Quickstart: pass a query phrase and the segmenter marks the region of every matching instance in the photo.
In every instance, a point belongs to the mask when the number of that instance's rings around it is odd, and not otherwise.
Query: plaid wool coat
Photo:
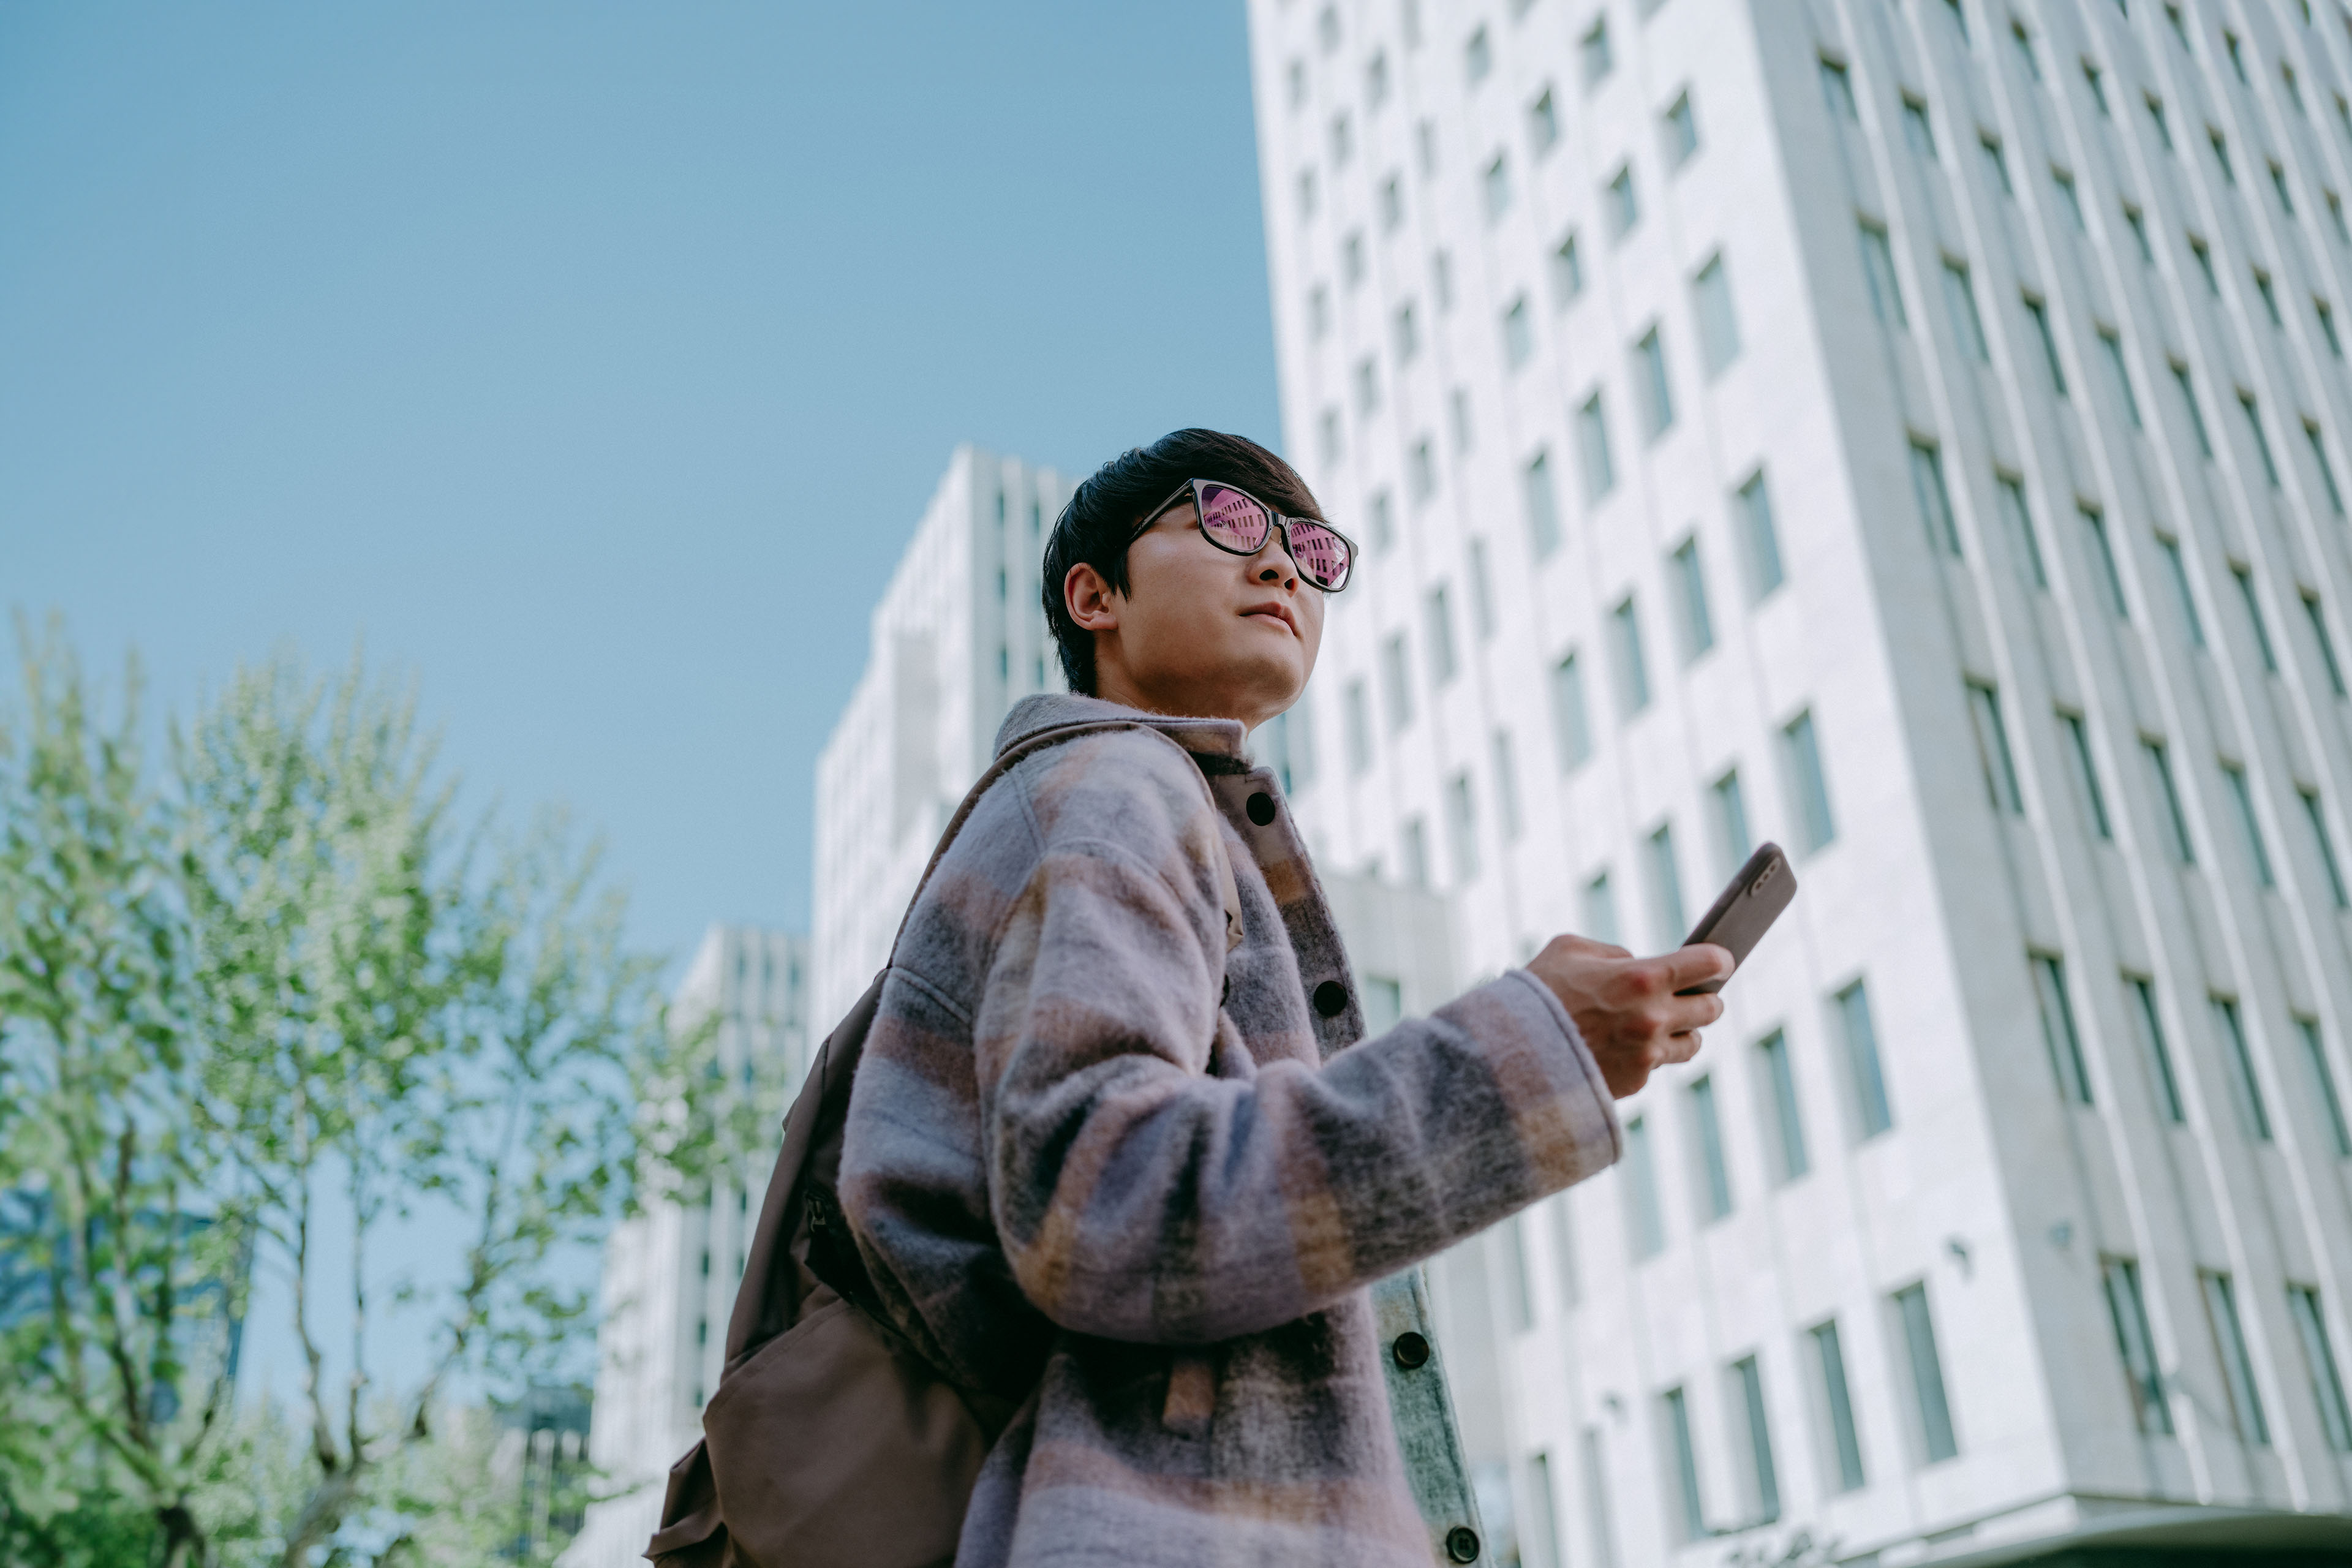
[[[1024,1402],[984,1463],[962,1531],[958,1564],[1419,1568],[1446,1557],[1447,1499],[1466,1500],[1444,1407],[1437,1363],[1396,1335],[1422,1320],[1417,1289],[1374,1284],[1615,1161],[1620,1138],[1606,1085],[1561,1005],[1534,976],[1517,970],[1367,1041],[1349,970],[1325,900],[1271,772],[1249,765],[1237,722],[1148,716],[1087,697],[1048,694],[1017,704],[997,737],[999,749],[1053,724],[1121,717],[1150,723],[1194,757],[1139,729],[1083,735],[1025,757],[983,796],[909,914],[855,1082],[841,1166],[841,1197],[879,1296],[899,1331],[961,1382]],[[1228,951],[1219,842],[1241,898],[1242,940]]]

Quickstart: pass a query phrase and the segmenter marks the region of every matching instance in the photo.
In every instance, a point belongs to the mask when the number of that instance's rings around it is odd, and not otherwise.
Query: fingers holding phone
[[[1709,981],[1718,984],[1735,967],[1729,951],[1704,943],[1656,957],[1634,958],[1621,948],[1567,934],[1553,940],[1528,967],[1562,1000],[1615,1099],[1636,1093],[1656,1067],[1690,1059],[1699,1047],[1699,1030],[1722,1016],[1723,1005],[1714,994],[1677,994]]]

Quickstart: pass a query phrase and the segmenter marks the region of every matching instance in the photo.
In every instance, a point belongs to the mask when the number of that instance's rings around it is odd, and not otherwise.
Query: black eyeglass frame
[[[1222,480],[1187,479],[1170,496],[1147,512],[1126,543],[1129,546],[1179,502],[1190,498],[1196,508],[1196,525],[1202,538],[1220,551],[1245,558],[1257,553],[1265,548],[1263,540],[1255,549],[1244,551],[1222,542],[1197,520],[1205,510],[1199,494],[1199,486],[1213,484],[1241,495],[1261,508],[1271,521],[1270,531],[1280,531],[1285,553],[1290,557],[1301,578],[1326,595],[1343,591],[1352,580],[1353,567],[1359,552],[1355,541],[1321,519],[1288,517],[1242,488]],[[1290,541],[1289,523],[1303,523],[1325,530],[1339,540],[1347,551],[1348,568],[1338,584],[1328,587],[1315,581],[1299,563]]]

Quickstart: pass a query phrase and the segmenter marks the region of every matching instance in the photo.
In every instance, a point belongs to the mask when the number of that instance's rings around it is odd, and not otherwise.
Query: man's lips
[[[1244,617],[1265,616],[1278,619],[1295,637],[1299,634],[1294,613],[1289,606],[1279,602],[1270,602],[1246,608],[1241,613]]]

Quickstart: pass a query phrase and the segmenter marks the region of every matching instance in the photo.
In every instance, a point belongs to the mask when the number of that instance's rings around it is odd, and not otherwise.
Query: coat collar
[[[1022,699],[1011,709],[994,741],[997,754],[1028,735],[1056,725],[1118,719],[1131,720],[1167,732],[1189,752],[1243,759],[1245,733],[1238,721],[1220,718],[1171,716],[1149,712],[1108,700],[1073,693],[1041,693]]]

